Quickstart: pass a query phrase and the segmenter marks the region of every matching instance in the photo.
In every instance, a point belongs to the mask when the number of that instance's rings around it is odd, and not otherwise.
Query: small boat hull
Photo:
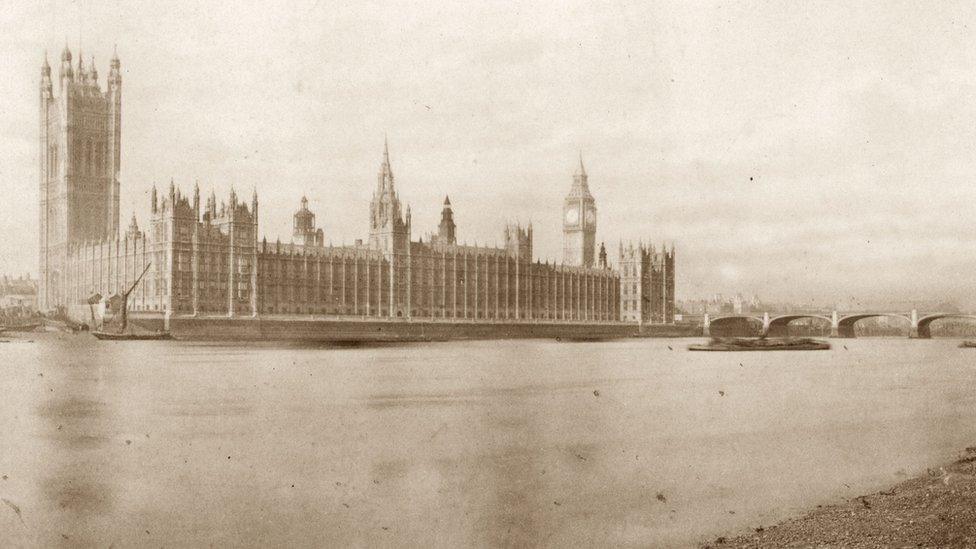
[[[808,345],[802,345],[786,347],[756,348],[752,348],[728,346],[690,345],[687,350],[696,351],[711,351],[734,352],[759,351],[793,351],[816,350],[829,350],[831,345],[826,344]]]
[[[961,348],[976,348],[976,341],[964,341],[958,346]]]
[[[693,344],[687,348],[692,351],[710,351],[733,352],[756,351],[794,351],[827,350],[831,348],[830,343],[811,339],[762,339],[754,340],[738,339],[715,340],[707,344]]]
[[[168,332],[153,333],[147,334],[136,334],[114,333],[95,331],[91,331],[93,336],[100,340],[121,341],[163,340],[168,340],[172,339],[172,335]]]

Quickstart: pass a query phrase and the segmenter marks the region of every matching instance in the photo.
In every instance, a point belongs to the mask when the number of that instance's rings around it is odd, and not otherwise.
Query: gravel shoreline
[[[803,516],[786,520],[774,526],[757,526],[752,533],[728,538],[722,537],[700,544],[704,548],[840,547],[851,548],[901,547],[976,547],[976,447],[968,447],[963,457],[949,464],[898,484],[890,489],[854,498],[838,505],[822,506]]]

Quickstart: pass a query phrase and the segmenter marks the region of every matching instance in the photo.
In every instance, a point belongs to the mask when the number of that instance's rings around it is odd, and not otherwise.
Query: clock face
[[[579,212],[577,208],[571,208],[566,211],[565,215],[565,219],[568,224],[576,224],[579,219]]]
[[[587,209],[585,216],[586,223],[591,225],[595,223],[595,211],[591,209]]]

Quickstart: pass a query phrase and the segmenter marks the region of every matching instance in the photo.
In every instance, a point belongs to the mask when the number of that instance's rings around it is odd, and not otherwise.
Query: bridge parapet
[[[931,323],[937,320],[948,318],[970,319],[976,321],[976,314],[931,312],[921,314],[915,309],[908,312],[868,311],[849,311],[839,312],[835,310],[828,312],[822,311],[772,313],[728,313],[712,316],[707,313],[703,314],[703,335],[707,337],[711,332],[711,324],[730,319],[746,319],[762,323],[762,336],[768,335],[771,330],[775,331],[786,328],[793,321],[806,318],[820,319],[830,323],[830,337],[855,338],[855,324],[863,319],[883,317],[904,319],[909,325],[909,338],[931,338]]]

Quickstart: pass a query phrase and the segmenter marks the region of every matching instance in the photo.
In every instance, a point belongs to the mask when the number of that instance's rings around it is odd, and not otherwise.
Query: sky
[[[415,239],[436,228],[445,194],[453,203],[460,241],[486,244],[500,241],[505,221],[533,222],[537,257],[561,259],[561,208],[581,151],[599,212],[597,240],[606,243],[614,260],[619,240],[675,243],[678,299],[740,292],[770,300],[828,304],[861,300],[952,300],[972,308],[976,257],[974,151],[976,140],[976,7],[970,2],[669,2],[332,2],[305,0],[282,3],[129,1],[65,2],[13,0],[0,13],[0,273],[37,273],[38,86],[45,49],[54,68],[64,45],[95,59],[103,85],[114,46],[123,70],[121,217],[125,226],[133,213],[146,226],[151,185],[174,182],[188,192],[197,180],[203,192],[259,194],[262,233],[270,239],[291,240],[291,216],[305,194],[328,240],[340,245],[364,237],[385,134],[401,200],[412,207]]]

